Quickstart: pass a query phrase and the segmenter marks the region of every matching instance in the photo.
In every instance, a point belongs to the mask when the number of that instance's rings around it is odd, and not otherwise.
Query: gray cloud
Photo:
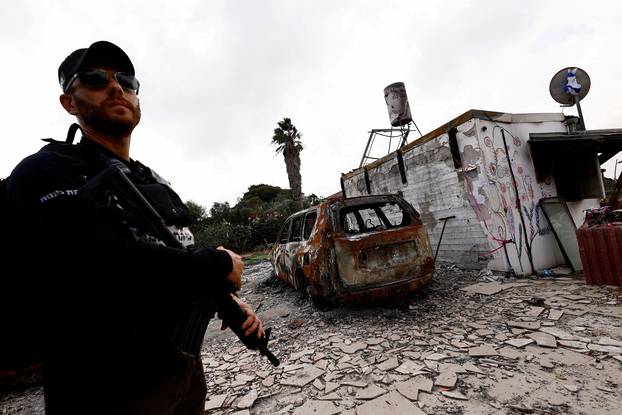
[[[180,1],[176,2],[144,1],[125,2],[57,4],[36,0],[13,3],[0,18],[0,53],[21,70],[3,64],[0,73],[6,82],[0,112],[6,117],[0,128],[5,150],[0,155],[0,176],[6,175],[17,161],[40,146],[37,137],[62,137],[70,121],[57,104],[56,67],[70,51],[100,39],[109,39],[124,48],[133,59],[143,86],[141,93],[144,120],[134,133],[132,155],[157,170],[171,181],[184,199],[192,199],[209,207],[215,200],[234,202],[251,184],[264,183],[288,187],[283,161],[269,144],[276,121],[288,115],[303,133],[302,174],[304,192],[326,195],[339,190],[339,174],[358,166],[370,129],[389,126],[382,92],[385,85],[397,81],[405,82],[416,122],[425,133],[471,108],[516,112],[555,112],[561,110],[548,95],[548,81],[559,68],[580,65],[592,75],[593,86],[583,106],[589,128],[609,128],[622,126],[622,115],[616,109],[622,86],[617,80],[622,64],[614,45],[621,36],[622,9],[617,0],[586,5],[581,2],[521,2],[303,1]]]

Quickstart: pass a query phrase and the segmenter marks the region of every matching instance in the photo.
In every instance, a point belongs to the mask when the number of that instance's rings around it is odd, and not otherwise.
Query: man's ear
[[[68,94],[64,93],[65,94],[60,95],[59,99],[61,104],[66,111],[70,114],[73,115],[77,115],[78,111],[76,107],[72,96]]]

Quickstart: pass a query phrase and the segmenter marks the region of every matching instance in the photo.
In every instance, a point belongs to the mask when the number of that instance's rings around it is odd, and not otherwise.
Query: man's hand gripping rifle
[[[169,247],[180,249],[186,249],[165,224],[164,220],[121,169],[126,166],[112,165],[83,186],[79,191],[79,195],[88,202],[95,205],[96,209],[104,209],[117,215],[122,219],[157,238]],[[271,329],[266,327],[264,336],[257,340],[255,332],[246,337],[242,325],[247,317],[243,309],[230,297],[236,290],[232,284],[223,285],[220,290],[216,289],[210,297],[193,305],[181,323],[177,325],[172,340],[177,352],[186,357],[195,358],[199,356],[204,336],[209,322],[216,312],[219,317],[239,338],[250,350],[259,350],[260,354],[265,355],[274,366],[278,366],[280,362],[267,348]]]

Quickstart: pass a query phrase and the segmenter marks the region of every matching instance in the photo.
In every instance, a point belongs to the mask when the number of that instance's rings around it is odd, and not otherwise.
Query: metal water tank
[[[403,82],[397,82],[391,84],[384,88],[384,95],[389,114],[391,125],[394,127],[405,125],[412,122],[412,118],[406,92],[405,85]]]

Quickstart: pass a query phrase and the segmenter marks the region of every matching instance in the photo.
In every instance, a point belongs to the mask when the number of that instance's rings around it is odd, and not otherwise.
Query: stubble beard
[[[74,95],[75,102],[78,109],[80,119],[87,125],[94,130],[106,135],[114,137],[124,137],[130,135],[133,130],[139,122],[141,118],[141,111],[139,102],[135,107],[127,106],[126,108],[131,111],[132,117],[128,120],[116,119],[107,115],[106,111],[107,101],[102,102],[99,106],[94,105]]]

